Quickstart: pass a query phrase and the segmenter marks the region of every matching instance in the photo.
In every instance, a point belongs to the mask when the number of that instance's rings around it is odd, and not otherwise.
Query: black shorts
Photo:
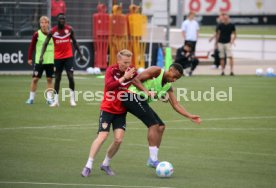
[[[161,119],[156,113],[149,105],[147,101],[143,97],[133,93],[127,93],[127,97],[122,100],[123,105],[124,105],[128,112],[129,112],[138,118],[149,128],[150,126],[158,124],[159,126],[163,126],[165,125],[163,121]]]
[[[47,78],[51,78],[53,77],[54,69],[54,64],[39,64],[35,63],[33,69],[33,74],[32,78],[33,77],[41,78],[43,74],[44,69],[46,73],[46,75]]]
[[[73,58],[72,56],[71,58],[59,59],[55,59],[54,61],[55,67],[55,71],[58,73],[62,73],[64,68],[65,68],[66,72],[71,71],[69,72],[73,72],[74,71]]]
[[[100,132],[109,132],[111,124],[112,124],[113,132],[116,129],[121,129],[125,130],[126,126],[126,113],[120,114],[115,114],[104,111],[100,111],[99,124],[98,134]]]

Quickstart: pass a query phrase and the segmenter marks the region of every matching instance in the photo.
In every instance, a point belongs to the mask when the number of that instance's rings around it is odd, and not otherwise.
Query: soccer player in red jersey
[[[126,125],[126,110],[123,106],[119,96],[124,91],[126,91],[131,84],[137,85],[142,90],[148,93],[148,92],[142,85],[142,84],[136,77],[137,74],[135,68],[130,67],[131,63],[132,53],[128,50],[121,50],[117,55],[117,64],[109,67],[106,71],[105,78],[104,97],[101,104],[100,110],[99,126],[98,135],[96,139],[92,143],[88,160],[81,174],[84,177],[88,177],[91,172],[93,164],[94,159],[99,150],[101,146],[107,138],[110,130],[111,124],[113,129],[114,137],[113,143],[109,146],[104,160],[100,167],[101,170],[105,171],[107,175],[114,175],[114,173],[111,169],[109,164],[111,159],[117,152],[123,139],[125,129]]]
[[[80,56],[82,61],[84,60],[83,54],[81,52],[78,44],[75,38],[74,31],[70,25],[65,24],[65,15],[61,13],[57,16],[58,21],[58,25],[53,27],[48,34],[43,46],[40,57],[39,62],[41,64],[43,60],[43,56],[47,46],[51,38],[53,38],[54,44],[54,53],[55,75],[55,83],[54,88],[56,93],[54,98],[54,102],[49,107],[54,107],[59,106],[58,96],[61,78],[63,69],[65,68],[69,82],[70,94],[70,102],[71,106],[76,106],[74,94],[75,85],[74,80],[73,74],[74,70],[73,63],[73,51],[71,41],[72,40],[74,46],[77,50]]]

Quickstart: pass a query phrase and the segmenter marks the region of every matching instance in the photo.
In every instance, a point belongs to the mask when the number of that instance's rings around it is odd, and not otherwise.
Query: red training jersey
[[[72,28],[70,25],[65,25],[63,29],[58,29],[58,26],[53,27],[50,32],[51,32],[54,43],[54,59],[63,59],[73,57],[73,51],[71,42]]]
[[[122,103],[119,99],[120,92],[125,91],[127,91],[128,87],[130,86],[132,81],[137,75],[137,72],[132,79],[124,81],[123,83],[120,83],[119,80],[124,74],[124,72],[120,71],[118,65],[114,65],[109,67],[108,67],[106,71],[105,78],[104,97],[101,104],[100,109],[107,112],[114,114],[121,114],[126,112],[126,110]]]
[[[38,38],[38,32],[35,32],[32,37],[32,40],[29,46],[28,53],[28,60],[32,60],[33,53],[35,49]]]
[[[59,14],[61,13],[65,14],[66,12],[66,5],[64,1],[62,0],[57,0],[59,1],[53,0],[51,2],[51,16],[55,17]]]

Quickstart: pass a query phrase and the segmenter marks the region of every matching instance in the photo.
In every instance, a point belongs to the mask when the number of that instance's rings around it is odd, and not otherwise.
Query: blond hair
[[[42,20],[45,20],[49,23],[50,22],[48,17],[46,16],[41,16],[40,18],[40,22],[42,22]]]
[[[124,50],[119,51],[117,55],[117,58],[121,58],[123,56],[128,57],[132,57],[133,53],[130,51],[126,49],[122,49]]]

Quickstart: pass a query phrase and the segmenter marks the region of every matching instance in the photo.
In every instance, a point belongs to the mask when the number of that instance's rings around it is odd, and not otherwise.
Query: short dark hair
[[[192,46],[190,42],[187,42],[183,45],[186,46],[187,46],[191,48]]]
[[[60,18],[58,17],[63,16],[65,19],[66,17],[64,13],[59,13],[56,17],[58,21],[59,19]]]
[[[183,69],[182,65],[181,65],[177,63],[174,63],[169,66],[172,67],[176,70],[182,75],[183,73]]]

